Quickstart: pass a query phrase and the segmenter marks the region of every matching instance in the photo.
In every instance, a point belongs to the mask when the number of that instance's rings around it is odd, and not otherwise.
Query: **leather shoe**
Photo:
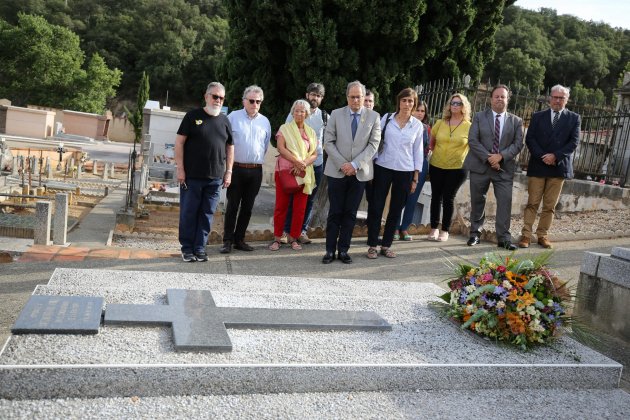
[[[347,252],[339,252],[338,255],[338,259],[342,261],[342,262],[346,264],[350,264],[353,262],[352,259]]]
[[[332,263],[335,258],[335,257],[334,253],[326,252],[326,253],[322,259],[322,263],[324,264],[328,264]]]
[[[544,248],[548,249],[552,249],[552,243],[545,237],[539,237],[537,243]]]
[[[476,245],[480,243],[480,237],[476,235],[472,235],[467,242],[468,247],[469,246],[473,246]]]
[[[521,236],[520,241],[519,239],[518,246],[521,248],[529,248],[530,244],[530,238],[525,236]]]
[[[497,247],[502,248],[507,250],[512,251],[516,250],[518,247],[510,242],[511,241],[500,241],[497,243]]]
[[[224,241],[223,245],[220,249],[220,253],[224,254],[228,254],[231,253],[232,249],[232,242],[230,241]]]
[[[238,241],[234,246],[235,249],[243,251],[254,251],[254,248],[245,242],[243,241]]]

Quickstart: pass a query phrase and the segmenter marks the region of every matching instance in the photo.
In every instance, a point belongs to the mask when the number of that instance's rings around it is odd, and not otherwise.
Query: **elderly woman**
[[[431,231],[428,236],[428,240],[441,241],[447,241],[454,210],[454,199],[458,190],[466,179],[466,172],[463,168],[463,163],[469,150],[468,141],[468,135],[471,124],[471,107],[467,98],[459,93],[455,93],[448,100],[443,110],[442,118],[435,123],[431,131],[430,149],[433,153],[430,162],[429,169],[432,191],[430,214]],[[442,210],[441,231],[438,230],[441,210]]]
[[[382,135],[381,144],[374,161],[374,173],[372,197],[369,202],[368,211],[368,248],[367,257],[373,259],[378,258],[377,246],[383,211],[387,195],[391,186],[391,195],[389,209],[382,240],[380,254],[389,258],[395,258],[396,254],[390,249],[393,240],[394,232],[400,219],[400,215],[409,194],[415,192],[419,181],[419,177],[423,164],[423,124],[411,114],[417,108],[418,99],[417,94],[412,88],[405,88],[397,96],[397,108],[394,114],[387,114],[381,119]]]
[[[277,148],[280,154],[279,159],[284,158],[293,165],[291,172],[298,184],[303,186],[301,191],[290,193],[286,192],[281,184],[279,172],[275,172],[276,196],[274,215],[274,240],[268,248],[272,251],[277,251],[281,246],[281,238],[290,200],[292,199],[292,213],[291,228],[289,234],[289,242],[292,249],[297,250],[303,249],[297,240],[300,235],[308,197],[315,187],[315,180],[313,164],[317,156],[317,138],[314,130],[304,123],[310,112],[310,104],[304,100],[296,100],[290,109],[293,120],[281,126],[276,136],[277,142]]]
[[[428,170],[429,137],[431,128],[428,124],[429,120],[428,115],[428,107],[425,101],[420,100],[416,110],[411,114],[417,119],[423,123],[423,144],[424,156],[422,169],[419,175],[419,180],[414,192],[408,196],[407,201],[404,208],[401,222],[394,234],[394,240],[399,240],[410,241],[413,239],[407,230],[413,218],[417,203],[418,198],[423,188],[426,178]]]

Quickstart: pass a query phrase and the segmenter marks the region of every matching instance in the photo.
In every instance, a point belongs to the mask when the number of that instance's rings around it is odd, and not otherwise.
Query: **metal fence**
[[[573,157],[575,177],[579,179],[589,179],[627,187],[630,185],[630,109],[615,110],[611,108],[600,108],[586,104],[575,105],[570,102],[568,108],[581,115],[581,125],[580,142]],[[430,82],[416,86],[419,98],[428,103],[428,114],[432,123],[441,117],[443,108],[452,93],[458,92],[463,94],[469,99],[474,113],[490,107],[491,92],[493,86],[490,82],[471,85],[469,76],[467,76],[461,79],[445,79]],[[522,118],[526,131],[533,113],[548,108],[546,95],[536,96],[513,93],[509,103],[508,111]],[[525,146],[519,157],[521,168],[526,169],[529,158],[529,151]]]

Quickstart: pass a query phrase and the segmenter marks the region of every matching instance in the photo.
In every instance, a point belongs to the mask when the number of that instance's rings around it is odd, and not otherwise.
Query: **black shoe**
[[[326,252],[326,253],[322,259],[322,263],[324,264],[328,264],[332,263],[335,258],[335,257],[334,253]]]
[[[197,260],[197,259],[193,253],[187,252],[182,252],[182,258],[184,262],[196,262]]]
[[[220,253],[224,254],[228,254],[231,253],[232,249],[232,242],[230,241],[224,241],[223,245],[220,249]]]
[[[353,262],[352,259],[347,252],[339,252],[338,255],[338,259],[344,263],[346,264],[350,264]]]
[[[500,241],[497,243],[497,247],[500,248],[502,248],[511,251],[517,250],[518,248],[517,246],[513,244],[509,241]]]
[[[480,237],[475,235],[472,235],[467,242],[467,245],[470,246],[474,246],[480,243]]]
[[[243,251],[254,251],[254,248],[245,242],[243,241],[238,241],[234,246],[235,249]]]
[[[194,254],[197,261],[203,262],[208,261],[208,256],[206,252],[204,251],[198,251],[200,252],[195,252],[195,254]]]

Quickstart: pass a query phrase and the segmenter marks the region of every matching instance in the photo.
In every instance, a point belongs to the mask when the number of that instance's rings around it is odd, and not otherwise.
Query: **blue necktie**
[[[352,139],[354,140],[358,126],[358,123],[357,118],[358,114],[357,113],[353,113],[353,119],[351,123]]]

